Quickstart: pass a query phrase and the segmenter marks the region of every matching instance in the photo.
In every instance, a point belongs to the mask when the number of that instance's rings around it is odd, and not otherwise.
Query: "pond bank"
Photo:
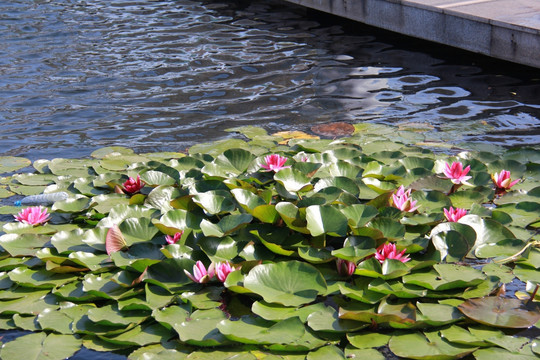
[[[470,1],[452,0],[422,0],[404,1],[382,0],[351,1],[345,0],[286,0],[292,3],[298,4],[388,30],[482,54],[492,57],[534,67],[540,68],[540,59],[537,55],[540,51],[540,3],[534,0],[509,1],[505,0],[474,0]]]

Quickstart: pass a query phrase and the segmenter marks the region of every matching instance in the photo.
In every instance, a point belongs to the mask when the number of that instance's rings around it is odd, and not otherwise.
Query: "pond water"
[[[51,1],[12,0],[0,2],[0,155],[24,156],[31,159],[61,157],[84,157],[102,146],[121,145],[140,151],[180,151],[193,144],[232,136],[224,129],[244,125],[260,125],[272,132],[284,130],[309,130],[312,125],[336,121],[385,123],[428,130],[425,135],[437,141],[485,141],[505,145],[540,144],[540,71],[491,60],[460,51],[402,37],[274,0],[197,2],[188,0],[146,1],[65,0]]]

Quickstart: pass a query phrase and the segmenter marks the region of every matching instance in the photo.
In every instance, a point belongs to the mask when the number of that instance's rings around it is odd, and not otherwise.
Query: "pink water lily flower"
[[[505,170],[501,170],[501,172],[499,173],[492,174],[491,177],[494,183],[497,188],[498,192],[504,192],[520,182],[521,178],[513,181],[511,179],[511,175],[510,171]]]
[[[444,213],[445,216],[448,222],[457,222],[459,219],[467,214],[467,210],[465,209],[459,208],[455,208],[455,209],[451,206],[450,205],[449,209],[443,209]]]
[[[185,274],[193,281],[197,283],[206,283],[210,281],[214,276],[214,263],[211,263],[207,271],[204,265],[201,261],[197,261],[193,268],[193,275],[186,270],[184,270]]]
[[[216,275],[218,279],[222,282],[225,282],[226,279],[229,274],[230,273],[236,269],[227,261],[225,262],[221,262],[216,265]]]
[[[50,214],[47,213],[47,208],[39,206],[32,206],[24,209],[14,216],[16,221],[32,225],[37,225],[42,224],[46,222],[50,219]]]
[[[165,239],[168,244],[175,244],[179,241],[183,234],[183,233],[182,229],[181,231],[174,234],[174,236],[167,235],[166,234]]]
[[[453,162],[450,166],[447,162],[445,165],[444,173],[447,179],[449,179],[455,184],[466,184],[471,177],[466,175],[470,172],[470,165],[463,169],[463,164],[460,162]]]
[[[405,190],[402,184],[398,189],[392,196],[392,205],[402,211],[413,212],[420,206],[415,206],[417,201],[411,199],[411,189]]]
[[[267,155],[265,158],[265,163],[261,165],[262,167],[263,168],[269,171],[274,171],[276,172],[282,169],[286,168],[290,168],[292,166],[284,166],[284,165],[288,159],[287,157],[283,157],[277,154],[273,154],[271,155]]]
[[[131,194],[137,193],[139,191],[144,187],[145,183],[140,179],[140,175],[137,175],[137,177],[135,180],[133,177],[129,177],[128,180],[123,183],[123,189],[127,192]]]
[[[342,259],[337,259],[337,270],[340,276],[351,276],[354,272],[356,269],[356,265],[354,262]]]
[[[410,260],[407,254],[404,256],[406,249],[404,249],[398,253],[396,249],[396,245],[392,243],[387,243],[389,244],[384,244],[378,247],[376,252],[374,256],[381,264],[387,259],[393,259],[398,260],[404,263]]]

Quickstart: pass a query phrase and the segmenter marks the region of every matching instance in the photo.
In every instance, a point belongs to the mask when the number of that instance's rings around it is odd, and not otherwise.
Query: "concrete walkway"
[[[341,0],[285,0],[290,2],[354,20],[377,27],[407,35],[440,43],[501,59],[538,68],[540,68],[540,0]]]

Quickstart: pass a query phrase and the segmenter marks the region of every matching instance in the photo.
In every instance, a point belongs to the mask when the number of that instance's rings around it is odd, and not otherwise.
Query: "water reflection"
[[[168,1],[117,1],[89,0],[85,2],[16,0],[0,3],[0,92],[1,154],[20,155],[32,158],[86,156],[98,147],[113,145],[129,146],[139,151],[180,150],[195,143],[228,136],[223,129],[241,125],[261,125],[272,131],[293,129],[308,130],[313,124],[334,121],[360,122],[367,121],[403,125],[423,123],[434,137],[443,140],[485,140],[507,145],[540,142],[540,84],[537,72],[515,68],[500,75],[486,62],[482,65],[471,65],[472,57],[452,56],[451,50],[401,38],[277,1],[226,1],[222,2]],[[445,136],[442,130],[455,132],[452,136]]]

